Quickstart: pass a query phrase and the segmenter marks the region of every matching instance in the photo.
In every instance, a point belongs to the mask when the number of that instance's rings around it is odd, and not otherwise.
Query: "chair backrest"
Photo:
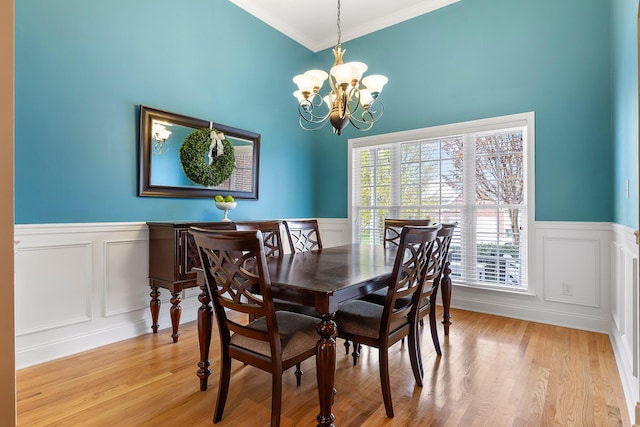
[[[237,230],[245,231],[260,230],[263,236],[263,242],[265,250],[265,254],[267,258],[272,257],[281,257],[284,253],[281,230],[280,221],[276,220],[271,221],[250,221],[236,222],[235,225]]]
[[[407,323],[406,315],[410,322],[415,321],[418,311],[418,305],[421,299],[424,278],[431,260],[431,256],[440,226],[404,226],[401,232],[399,244],[384,306],[381,324],[380,337],[389,334],[396,324],[402,326]],[[406,304],[396,304],[396,301],[406,301]]]
[[[291,253],[306,252],[323,249],[317,220],[313,219],[311,220],[300,220],[284,221],[285,228],[287,232]]]
[[[458,223],[451,224],[436,224],[442,227],[438,231],[436,239],[431,255],[430,260],[424,275],[425,282],[423,286],[420,308],[420,317],[432,302],[429,297],[437,291],[449,253],[449,249],[453,234]]]
[[[431,259],[425,276],[425,280],[435,281],[436,286],[442,274],[444,266],[448,257],[449,249],[453,234],[457,225],[457,222],[452,224],[437,224],[441,226],[438,232],[435,244],[431,255]],[[425,291],[427,290],[427,286],[425,283]]]
[[[248,231],[223,231],[200,229],[191,227],[190,231],[197,244],[206,280],[206,285],[212,300],[222,344],[228,347],[232,333],[243,335],[249,338],[270,343],[272,359],[280,358],[281,347],[273,302],[270,289],[270,280],[267,266],[262,234],[260,230]],[[267,330],[252,329],[231,319],[246,316],[227,316],[228,311],[266,318]],[[246,263],[256,267],[249,269],[245,268]]]
[[[442,276],[445,265],[448,260],[450,246],[455,229],[459,223],[454,223],[446,224],[442,223],[444,224],[440,224],[442,228],[439,230],[436,243],[436,248],[434,248],[434,252],[438,259],[438,269],[437,276],[438,280]]]
[[[402,228],[407,225],[412,226],[429,226],[431,221],[430,219],[388,219],[384,218],[383,245],[386,249],[388,243],[392,246],[398,246],[399,244]]]

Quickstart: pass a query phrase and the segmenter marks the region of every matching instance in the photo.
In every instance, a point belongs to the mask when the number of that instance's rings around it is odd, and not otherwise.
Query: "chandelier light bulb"
[[[364,89],[362,89],[358,92],[360,92],[360,102],[366,109],[370,105],[374,98],[373,97],[369,91],[370,90]]]
[[[313,91],[316,93],[322,88],[324,81],[328,78],[328,74],[324,71],[320,70],[309,70],[304,73],[304,77],[305,76],[312,80],[313,87]]]
[[[382,90],[383,86],[388,82],[388,77],[381,75],[371,75],[362,79],[362,83],[369,91],[375,100]]]
[[[306,97],[311,93],[313,93],[314,83],[313,79],[306,75],[301,74],[294,77],[293,79],[294,83],[298,86],[299,91]]]
[[[331,76],[335,79],[336,86],[341,86],[350,84],[353,78],[354,73],[352,67],[348,64],[340,64],[332,67],[330,71]]]
[[[328,95],[327,95],[323,97],[324,104],[325,103],[330,110],[332,107],[332,102],[333,104],[331,97]]]
[[[305,100],[305,98],[301,91],[299,90],[293,92],[293,96],[297,99],[299,103]]]
[[[350,62],[344,65],[348,65],[351,69],[351,83],[356,82],[356,83],[362,79],[362,75],[367,71],[368,67],[365,63],[359,62]]]

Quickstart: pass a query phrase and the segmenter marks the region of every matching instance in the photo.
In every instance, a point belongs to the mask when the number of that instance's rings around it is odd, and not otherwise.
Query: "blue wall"
[[[612,100],[614,156],[615,167],[613,187],[614,203],[614,222],[636,229],[638,225],[638,61],[637,26],[638,0],[612,0],[612,61],[613,87]],[[626,183],[628,179],[630,183],[630,198],[626,198]]]
[[[362,60],[369,65],[369,72],[388,75],[389,81],[380,97],[386,108],[383,117],[370,134],[391,132],[530,111],[536,113],[536,219],[547,221],[611,221],[613,217],[611,188],[613,179],[610,107],[610,9],[607,0],[552,0],[530,1],[496,0],[463,0],[437,11],[344,44],[346,60]],[[341,217],[347,214],[347,204],[321,202],[330,194],[334,200],[346,200],[347,139],[364,135],[357,131],[343,132],[342,141],[327,133],[316,137],[317,214],[321,217]],[[336,164],[339,168],[334,173],[331,166]]]
[[[329,49],[316,55],[224,0],[92,0],[21,0],[16,3],[16,223],[170,220],[176,219],[210,220],[221,217],[210,200],[137,197],[137,107],[140,103],[261,133],[260,201],[241,201],[231,217],[235,219],[291,217],[345,217],[347,213],[347,138],[366,135],[349,129],[339,138],[327,128],[311,134],[298,128],[291,77],[315,65],[328,70],[333,59]],[[637,208],[624,214],[618,192],[621,179],[637,177],[637,163],[624,170],[625,153],[617,149],[614,168],[613,127],[620,117],[612,118],[612,98],[621,90],[612,84],[612,13],[608,0],[519,1],[507,0],[463,0],[458,3],[344,44],[346,59],[367,62],[370,72],[385,74],[391,79],[381,95],[386,113],[370,135],[529,111],[536,112],[536,220],[560,221],[611,221],[615,218],[628,225],[637,222]],[[615,140],[631,145],[623,134]]]
[[[21,0],[16,3],[16,106],[15,199],[16,223],[47,223],[160,220],[215,220],[221,217],[212,200],[137,197],[137,149],[139,104],[221,123],[261,134],[260,201],[241,201],[231,216],[238,219],[314,216],[312,139],[310,134],[298,128],[291,76],[312,66],[314,57],[311,52],[225,0],[94,0]]]

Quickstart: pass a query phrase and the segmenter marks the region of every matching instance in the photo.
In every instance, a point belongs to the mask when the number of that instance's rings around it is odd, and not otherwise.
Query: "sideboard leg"
[[[174,343],[177,342],[180,335],[178,331],[179,330],[179,326],[181,314],[181,309],[180,304],[182,300],[180,296],[181,292],[172,293],[172,297],[170,301],[172,305],[170,310],[170,314],[172,325],[172,338]]]
[[[158,322],[160,306],[160,298],[159,300],[160,292],[157,286],[151,285],[151,290],[150,294],[151,298],[150,304],[150,308],[152,320],[152,324],[151,327],[154,334],[158,332]]]
[[[212,336],[212,308],[210,302],[210,298],[206,286],[200,286],[201,292],[197,299],[202,303],[198,310],[197,321],[200,352],[200,360],[198,364],[197,376],[200,378],[200,390],[203,391],[207,390],[208,384],[208,378],[211,374],[209,356],[211,336]]]

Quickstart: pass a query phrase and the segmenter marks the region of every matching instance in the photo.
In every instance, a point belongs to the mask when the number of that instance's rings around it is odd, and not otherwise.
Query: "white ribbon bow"
[[[209,162],[207,164],[212,165],[214,158],[222,155],[224,151],[224,147],[222,142],[225,138],[224,134],[215,130],[211,130],[210,135],[211,142],[210,144],[208,156]],[[216,154],[214,157],[213,151],[216,147]]]

